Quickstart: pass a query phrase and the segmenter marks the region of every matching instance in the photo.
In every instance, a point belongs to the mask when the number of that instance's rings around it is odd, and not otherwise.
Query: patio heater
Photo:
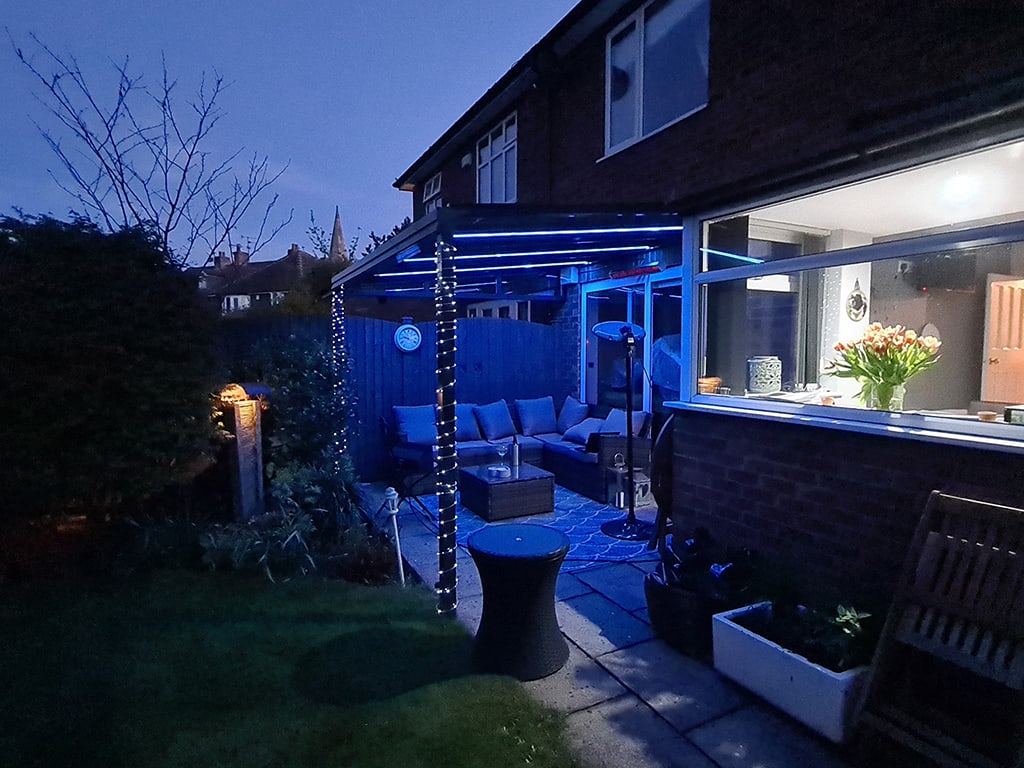
[[[626,360],[626,489],[628,512],[627,518],[604,523],[601,527],[603,533],[613,538],[637,541],[650,539],[654,528],[650,524],[637,520],[635,512],[635,501],[633,435],[633,370],[636,341],[644,338],[646,332],[643,327],[629,322],[607,321],[593,325],[592,332],[600,339],[624,344]]]

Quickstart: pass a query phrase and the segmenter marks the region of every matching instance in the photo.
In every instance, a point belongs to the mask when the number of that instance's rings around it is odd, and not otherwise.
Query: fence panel
[[[424,341],[416,352],[402,353],[393,344],[393,335],[398,323],[361,317],[349,317],[346,335],[351,359],[351,387],[357,396],[356,415],[350,434],[349,445],[358,471],[363,481],[386,477],[388,465],[380,424],[393,405],[420,405],[434,402],[436,379],[436,335],[433,323],[417,323]],[[459,402],[487,403],[502,398],[511,403],[514,399],[553,395],[558,406],[567,393],[559,390],[559,367],[566,364],[562,350],[566,347],[556,328],[535,323],[493,318],[465,318],[459,320],[456,360],[456,397]]]

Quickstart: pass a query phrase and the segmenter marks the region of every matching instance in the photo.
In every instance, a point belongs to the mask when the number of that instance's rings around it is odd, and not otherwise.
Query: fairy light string
[[[437,589],[438,611],[441,615],[454,613],[457,605],[456,540],[456,496],[458,488],[458,471],[455,438],[456,423],[455,416],[456,305],[455,300],[456,278],[454,257],[456,248],[439,235],[435,246],[436,282],[434,286],[437,347],[437,417],[437,473],[436,490],[438,501],[438,548],[439,576]]]
[[[348,357],[344,303],[344,287],[339,285],[331,294],[331,320],[332,394],[334,410],[333,446],[335,471],[341,471],[341,458],[348,450],[347,440],[348,404],[346,394],[346,384],[348,377]]]

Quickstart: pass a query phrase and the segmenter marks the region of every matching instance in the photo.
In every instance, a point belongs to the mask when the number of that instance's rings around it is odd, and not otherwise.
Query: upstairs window
[[[478,203],[514,203],[517,199],[517,118],[513,113],[477,142],[477,169]]]
[[[644,6],[608,35],[606,53],[606,150],[610,152],[627,146],[705,107],[708,96],[708,62],[709,0],[655,0]]]
[[[429,179],[424,186],[422,199],[424,206],[424,212],[427,213],[441,207],[441,173],[439,172]]]

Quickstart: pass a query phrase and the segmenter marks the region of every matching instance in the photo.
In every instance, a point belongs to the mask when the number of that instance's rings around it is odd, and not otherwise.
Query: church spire
[[[336,205],[336,211],[331,240],[329,254],[330,260],[348,260],[349,256],[348,251],[342,230],[339,208]]]

